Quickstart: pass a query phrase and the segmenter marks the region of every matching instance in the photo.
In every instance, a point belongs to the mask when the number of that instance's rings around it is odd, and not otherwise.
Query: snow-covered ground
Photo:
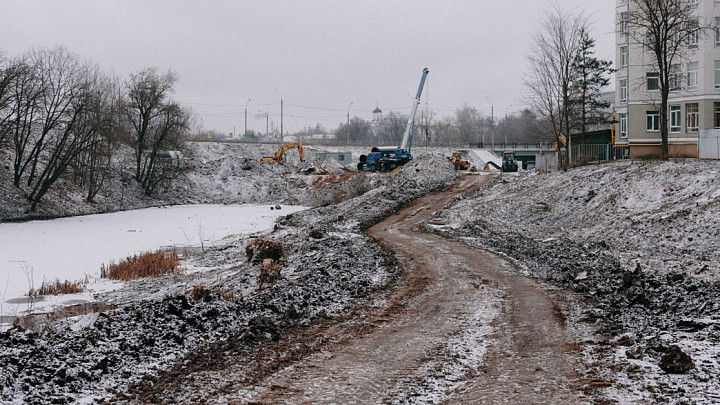
[[[718,403],[720,388],[716,378],[720,373],[720,250],[720,163],[716,161],[681,160],[664,162],[626,161],[587,166],[548,174],[526,173],[504,173],[478,192],[462,196],[438,215],[438,224],[428,227],[473,245],[490,249],[516,260],[528,274],[581,294],[593,309],[567,316],[578,325],[572,328],[594,327],[594,336],[581,338],[578,342],[591,372],[586,378],[602,378],[612,385],[598,394],[618,403]],[[659,364],[674,344],[693,359],[694,368],[685,373],[672,373],[662,370]]]
[[[89,301],[94,293],[119,287],[121,283],[98,280],[100,267],[136,254],[173,246],[181,255],[185,247],[209,247],[224,238],[241,234],[251,234],[270,230],[278,217],[304,209],[296,206],[283,206],[277,211],[273,205],[190,205],[143,209],[113,213],[63,218],[50,220],[0,224],[0,244],[3,248],[0,257],[0,316],[14,316],[31,308],[35,312],[67,302]],[[43,281],[57,280],[64,281],[89,280],[88,291],[82,294],[46,297],[35,300],[23,299],[31,288],[39,288]]]

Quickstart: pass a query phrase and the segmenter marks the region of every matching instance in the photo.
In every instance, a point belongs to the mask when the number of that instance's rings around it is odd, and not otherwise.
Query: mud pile
[[[242,361],[242,356],[282,339],[287,330],[310,325],[357,310],[375,305],[376,294],[392,285],[400,269],[361,229],[390,214],[411,200],[454,181],[457,175],[445,159],[420,158],[390,176],[369,176],[367,192],[355,198],[289,215],[279,220],[275,231],[262,237],[276,241],[282,248],[282,258],[278,257],[280,280],[259,290],[259,264],[248,263],[246,249],[252,238],[245,237],[228,240],[198,256],[186,259],[187,274],[131,282],[121,290],[99,296],[98,300],[120,309],[36,325],[33,332],[17,326],[0,335],[0,400],[12,403],[62,403],[100,397],[112,402],[124,399],[142,400],[143,388],[185,373],[190,368],[222,360],[227,353],[235,353],[234,361]],[[167,395],[189,402],[201,401],[196,391],[175,386]],[[253,368],[248,367],[249,379]]]

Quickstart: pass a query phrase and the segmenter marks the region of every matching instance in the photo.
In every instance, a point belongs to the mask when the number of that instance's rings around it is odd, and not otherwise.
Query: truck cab
[[[513,151],[507,150],[503,152],[502,159],[502,166],[501,168],[502,172],[518,172],[518,164],[517,160]]]

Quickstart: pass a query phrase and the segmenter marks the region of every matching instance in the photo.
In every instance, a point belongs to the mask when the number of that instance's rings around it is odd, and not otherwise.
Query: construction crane
[[[367,168],[372,171],[379,171],[384,172],[391,171],[398,167],[403,165],[413,159],[411,153],[413,125],[417,110],[421,100],[421,96],[425,81],[429,71],[426,67],[423,72],[412,110],[405,129],[401,144],[397,147],[374,147],[368,155],[361,155],[357,170],[361,171]]]
[[[296,143],[289,143],[281,146],[277,151],[272,157],[261,157],[260,160],[261,163],[277,163],[281,164],[284,163],[284,155],[286,151],[294,149],[298,149],[299,156],[301,162],[304,162],[304,154],[301,140]]]

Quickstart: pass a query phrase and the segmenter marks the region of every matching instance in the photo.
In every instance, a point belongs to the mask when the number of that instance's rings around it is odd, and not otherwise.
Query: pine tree
[[[601,90],[609,84],[609,76],[613,73],[612,62],[595,58],[595,40],[589,34],[585,28],[581,28],[579,38],[580,44],[572,64],[573,78],[573,87],[575,91],[574,106],[579,117],[576,127],[583,135],[590,126],[603,123],[606,119],[602,110],[609,108],[609,103],[600,100]]]

